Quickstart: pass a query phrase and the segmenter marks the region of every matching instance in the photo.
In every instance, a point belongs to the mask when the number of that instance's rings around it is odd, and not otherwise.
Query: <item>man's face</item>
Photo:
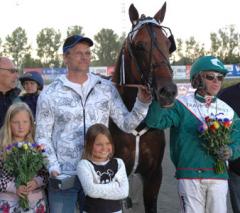
[[[5,92],[6,92],[16,87],[17,86],[18,76],[19,75],[14,64],[11,60],[4,58],[0,60],[0,91]]]
[[[64,62],[68,68],[68,71],[72,72],[88,72],[91,60],[91,53],[89,45],[86,43],[83,42],[76,44],[74,47],[69,50],[69,52],[64,55]]]
[[[220,91],[222,84],[223,79],[224,81],[224,76],[221,74],[217,72],[211,71],[207,71],[209,72],[203,72],[202,74],[202,78],[204,82],[206,88],[206,92],[210,95],[214,96]]]

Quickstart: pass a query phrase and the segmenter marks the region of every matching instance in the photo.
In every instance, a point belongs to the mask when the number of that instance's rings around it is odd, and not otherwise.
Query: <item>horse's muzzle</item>
[[[171,82],[167,82],[161,87],[156,89],[155,93],[156,99],[159,103],[161,107],[165,108],[169,108],[169,107],[173,106],[175,99],[177,95],[177,87],[175,83]]]

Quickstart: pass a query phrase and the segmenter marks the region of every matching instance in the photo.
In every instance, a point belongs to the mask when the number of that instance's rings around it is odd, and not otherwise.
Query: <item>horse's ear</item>
[[[129,8],[129,14],[130,20],[133,25],[135,25],[138,19],[139,19],[139,15],[137,10],[133,4],[131,4]]]
[[[154,18],[161,23],[163,22],[165,16],[166,8],[166,2],[165,2],[160,10],[155,14]]]

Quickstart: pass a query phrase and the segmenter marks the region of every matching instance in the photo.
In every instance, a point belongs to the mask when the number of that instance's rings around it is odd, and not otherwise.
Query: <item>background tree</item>
[[[205,53],[204,45],[203,44],[199,44],[192,35],[189,39],[190,40],[186,40],[185,45],[186,43],[186,53],[185,57],[188,59],[187,64],[191,64],[199,57],[204,55]]]
[[[84,36],[83,30],[84,29],[80,26],[74,25],[76,26],[71,26],[67,28],[67,37],[72,36],[70,35],[75,35],[76,34]]]
[[[211,45],[209,53],[212,55],[219,55],[218,50],[220,48],[221,44],[220,39],[219,41],[217,33],[211,33],[210,35]]]
[[[34,68],[42,67],[41,61],[38,59],[34,59],[31,55],[30,53],[29,53],[25,55],[23,59],[22,64],[23,67]]]
[[[240,44],[239,46],[240,40],[240,34],[238,33],[233,25],[230,25],[224,28],[220,29],[219,28],[218,34],[216,33],[212,33],[210,34],[211,44],[210,53],[219,57],[223,60],[225,64],[239,63],[240,57]]]
[[[13,59],[13,60],[18,67],[21,67],[24,56],[29,53],[31,47],[28,45],[28,41],[26,33],[24,29],[20,27],[19,27],[14,30],[11,35],[7,35],[5,41],[4,46],[3,44],[4,50],[3,49],[4,53],[5,54],[12,57]]]
[[[59,67],[63,66],[61,52],[59,49],[62,45],[61,38],[61,34],[58,29],[57,31],[52,28],[45,28],[40,31],[36,39],[37,47],[36,51],[32,49],[30,45],[28,45],[28,41],[26,33],[24,29],[19,27],[14,30],[12,34],[3,39],[0,38],[0,56],[3,55],[13,58],[14,62],[19,66],[30,67]],[[240,35],[232,24],[228,26],[210,34],[210,47],[207,51],[204,45],[196,41],[194,35],[185,41],[180,38],[176,38],[177,49],[171,56],[170,60],[172,65],[183,65],[190,64],[198,57],[202,55],[211,54],[216,56],[223,60],[225,64],[239,64],[240,60]],[[93,61],[92,66],[111,66],[115,64],[122,45],[127,35],[123,34],[119,37],[113,30],[102,28],[94,37]],[[76,25],[67,27],[67,36],[78,34],[84,35],[82,27]]]
[[[176,53],[173,54],[174,60],[174,64],[177,65],[184,65],[191,64],[199,57],[205,54],[206,50],[205,52],[204,44],[200,44],[199,41],[198,43],[192,35],[188,40],[184,41],[181,39],[177,39],[177,48]]]
[[[177,38],[175,42],[176,42],[177,49],[176,50],[171,56],[170,59],[171,60],[173,65],[179,65],[186,64],[186,62],[183,51],[184,51],[183,47],[184,43],[182,39],[178,38]]]
[[[2,43],[2,39],[0,37],[0,56],[2,56],[2,50],[3,52]]]
[[[102,29],[101,31],[94,36],[95,44],[95,48],[94,46],[93,52],[95,55],[95,57],[93,61],[93,65],[98,66],[110,66],[114,65],[117,59],[117,56],[120,50],[122,40],[121,42],[121,40],[115,32],[111,29]]]
[[[59,30],[57,30],[57,31],[52,28],[43,28],[37,36],[37,46],[38,44],[37,55],[38,55],[43,66],[52,67],[59,67],[61,63],[60,60],[59,51],[58,53],[59,48],[61,45],[61,34]]]
[[[125,32],[123,33],[122,33],[119,39],[120,46],[122,46],[127,36]]]
[[[195,59],[202,55],[206,54],[205,53],[204,45],[202,43],[201,45],[197,42],[193,36],[192,36],[187,40],[185,40],[185,41],[180,38],[177,38],[176,41],[177,51],[172,54],[171,59],[173,65],[183,65],[192,64]]]

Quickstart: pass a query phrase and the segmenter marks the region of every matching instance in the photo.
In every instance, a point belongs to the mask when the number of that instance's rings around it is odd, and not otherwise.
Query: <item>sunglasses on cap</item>
[[[224,80],[224,76],[220,74],[207,74],[203,75],[204,78],[210,81],[211,81],[215,80],[222,81]]]
[[[1,68],[0,66],[0,70],[6,70],[12,73],[12,74],[20,72],[19,71],[19,70],[15,68],[8,68],[10,69],[6,68]]]

